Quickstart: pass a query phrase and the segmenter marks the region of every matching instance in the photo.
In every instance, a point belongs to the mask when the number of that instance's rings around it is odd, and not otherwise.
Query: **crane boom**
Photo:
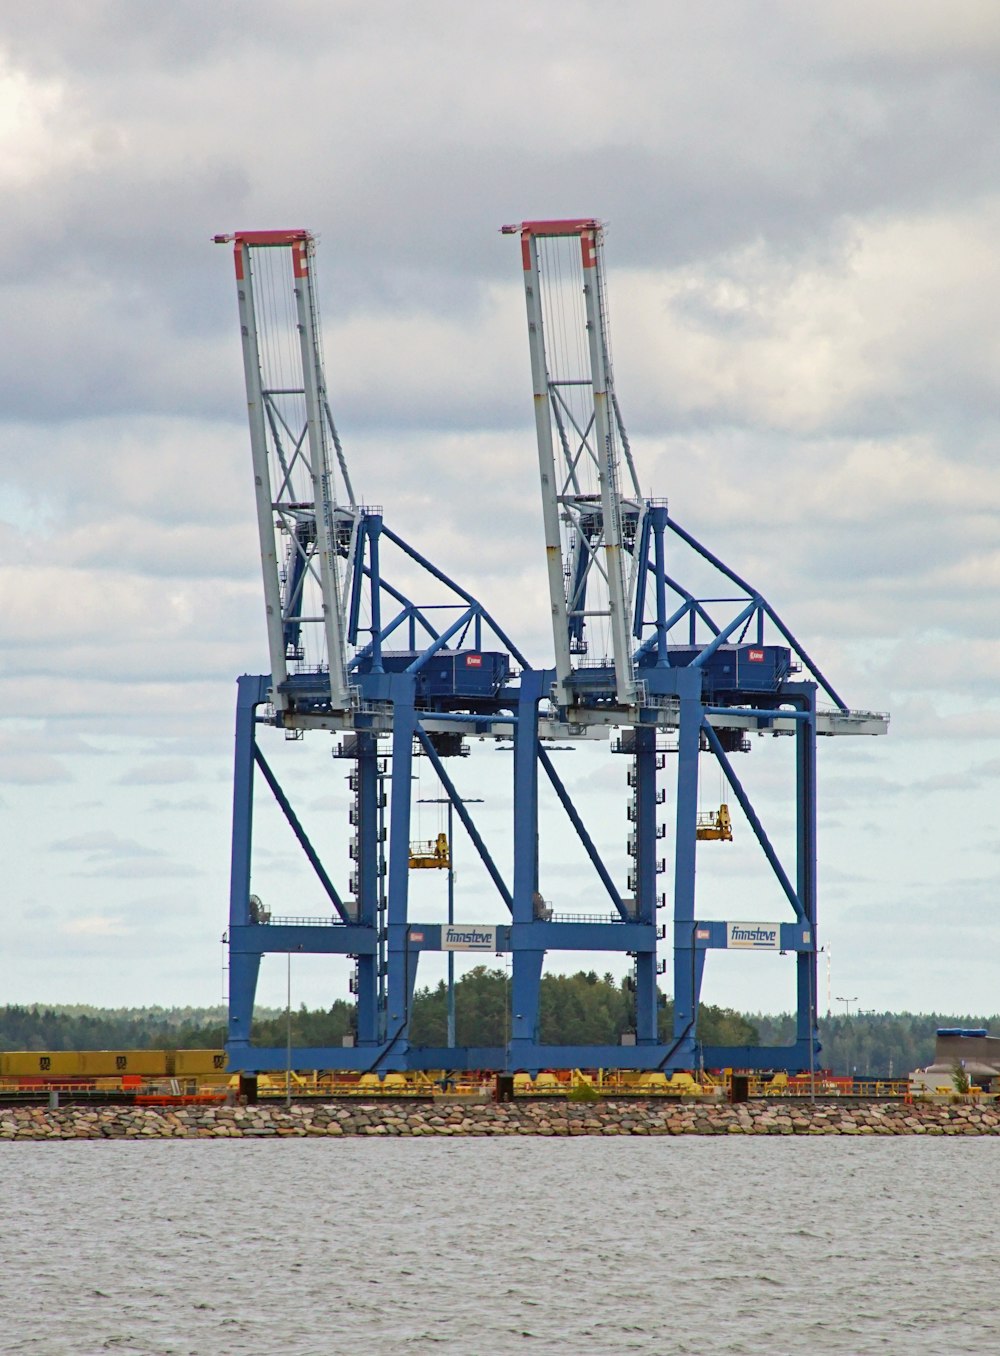
[[[343,712],[352,706],[347,675],[345,599],[341,583],[340,556],[351,557],[357,546],[357,504],[331,415],[323,365],[318,307],[313,274],[315,239],[307,230],[240,232],[214,237],[217,243],[233,242],[272,682],[272,701],[278,711],[285,711],[290,661],[328,670],[331,708]],[[340,486],[329,455],[333,441]]]
[[[528,221],[502,228],[506,234],[520,234],[526,302],[556,670],[557,703],[571,705],[573,656],[589,653],[595,620],[604,619],[605,654],[613,661],[616,703],[627,707],[635,701],[635,683],[630,634],[630,611],[624,552],[633,540],[642,510],[641,497],[615,397],[609,347],[603,273],[603,226],[598,220],[587,218],[562,221]],[[623,449],[634,498],[623,498],[620,481]]]

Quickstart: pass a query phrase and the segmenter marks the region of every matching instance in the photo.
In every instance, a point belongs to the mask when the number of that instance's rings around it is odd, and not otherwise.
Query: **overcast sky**
[[[998,780],[1000,776],[1000,467],[997,420],[1000,361],[1000,8],[992,1],[779,3],[384,3],[35,3],[0,15],[0,182],[5,208],[0,271],[0,808],[3,860],[0,1002],[214,1003],[223,992],[235,675],[267,668],[232,261],[210,236],[235,229],[307,226],[317,234],[329,385],[356,486],[401,532],[483,598],[538,663],[550,657],[519,249],[496,228],[522,218],[591,215],[604,219],[616,382],[643,484],[776,605],[852,706],[892,710],[889,739],[825,741],[821,748],[820,914],[833,992],[863,1007],[991,1013],[1000,1008]],[[347,876],[346,788],[324,735],[272,750],[339,882]],[[719,917],[784,917],[746,825],[736,818],[736,843],[698,848],[702,913]],[[626,867],[623,760],[580,750],[559,764],[602,844]],[[280,819],[262,802],[254,884],[276,913],[318,912],[320,898]],[[710,957],[704,996],[728,1005],[778,1011],[792,1004],[792,968],[762,957]],[[509,765],[491,746],[479,745],[456,773],[465,795],[484,795],[483,830],[504,861]],[[791,830],[788,747],[759,741],[740,768],[784,846]],[[558,825],[546,818],[542,889],[564,911],[594,896]],[[292,1000],[318,1004],[346,994],[346,965],[295,960]],[[501,915],[460,840],[459,908],[471,922]],[[440,918],[445,883],[421,872],[415,912]],[[261,999],[284,1001],[284,959],[265,964]],[[704,804],[719,803],[718,774],[706,769]]]

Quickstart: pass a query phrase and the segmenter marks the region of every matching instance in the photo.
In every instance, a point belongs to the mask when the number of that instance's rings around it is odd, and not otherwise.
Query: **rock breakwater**
[[[292,1105],[140,1107],[0,1107],[0,1141],[103,1139],[142,1139],[473,1136],[484,1137],[537,1136],[815,1135],[908,1136],[1000,1135],[1000,1107],[992,1103],[983,1106],[880,1103],[860,1105],[765,1103],[695,1105],[661,1102],[573,1104],[560,1101],[508,1103],[415,1103],[382,1100],[376,1103],[312,1103]]]

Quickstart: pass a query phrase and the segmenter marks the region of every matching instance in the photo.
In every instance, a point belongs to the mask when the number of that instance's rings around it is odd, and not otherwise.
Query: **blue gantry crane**
[[[502,230],[521,239],[555,665],[535,668],[481,603],[394,530],[380,508],[357,500],[331,412],[322,359],[312,236],[305,230],[220,235],[234,246],[270,660],[270,673],[241,677],[238,688],[229,930],[229,1061],[247,1073],[285,1065],[288,1051],[252,1045],[251,1025],[260,961],[268,953],[311,953],[354,957],[355,1030],[345,1047],[294,1047],[293,1066],[380,1072],[414,1069],[529,1070],[594,1066],[666,1070],[717,1067],[808,1069],[816,1055],[816,738],[886,733],[887,716],[849,709],[766,600],[672,518],[665,500],[642,496],[613,381],[600,221],[528,221]],[[409,914],[413,756],[424,755],[502,901],[506,922],[421,923]],[[698,1040],[698,1005],[706,954],[713,949],[791,953],[797,968],[797,1030],[790,1047],[710,1047]],[[507,1043],[487,1048],[415,1046],[409,1016],[422,952],[510,954],[512,979]],[[540,1043],[540,978],[549,952],[624,953],[632,959],[636,1019],[619,1046],[548,1046]],[[772,921],[698,918],[695,893],[697,842],[732,837],[728,802],[707,817],[698,812],[699,762],[703,753],[715,759],[773,874],[784,915]],[[321,860],[257,738],[263,727],[278,727],[290,739],[325,730],[350,770],[350,873],[345,887]],[[276,799],[330,903],[323,917],[278,912],[251,892],[253,800],[258,777]],[[628,762],[626,862],[606,862],[551,758],[553,743],[602,740]],[[512,875],[506,877],[447,769],[472,735],[500,743],[512,760]],[[733,764],[755,735],[788,736],[795,760],[795,861],[786,869]],[[539,788],[550,786],[593,869],[592,886],[572,913],[557,912],[541,893]],[[659,986],[672,950],[674,1019],[667,1041],[658,1034]],[[683,554],[713,573],[721,587],[690,589],[673,576]],[[673,833],[659,818],[667,799],[667,766],[674,768]]]

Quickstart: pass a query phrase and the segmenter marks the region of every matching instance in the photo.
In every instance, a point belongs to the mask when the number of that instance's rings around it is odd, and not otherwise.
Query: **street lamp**
[[[448,867],[448,913],[447,920],[449,925],[454,924],[454,858],[453,835],[453,800],[449,797],[419,798],[417,804],[447,804]],[[447,1034],[446,1043],[448,1048],[454,1048],[456,1044],[456,1022],[454,968],[454,953],[449,950],[447,956]],[[482,798],[459,798],[461,804],[484,803]]]

